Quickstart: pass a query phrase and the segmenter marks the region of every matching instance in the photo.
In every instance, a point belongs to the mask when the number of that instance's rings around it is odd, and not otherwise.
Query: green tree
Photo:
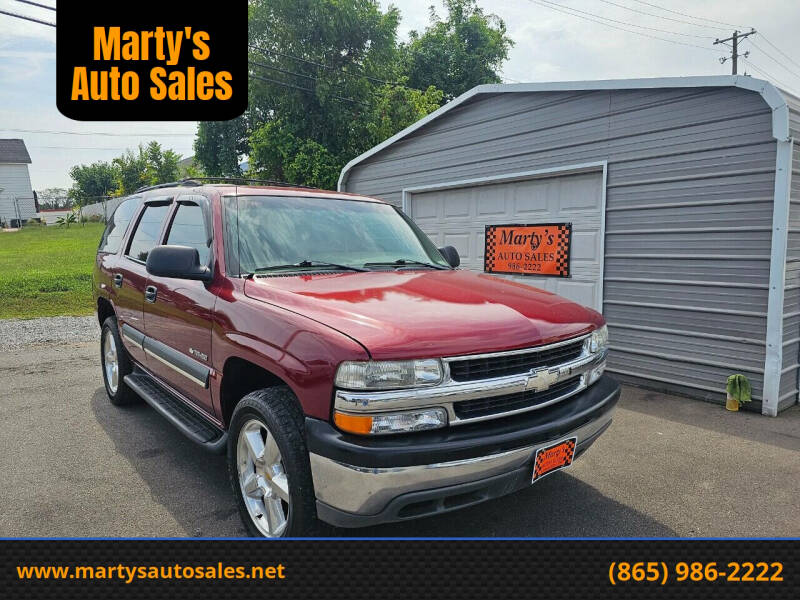
[[[146,185],[145,180],[145,172],[146,166],[142,147],[140,146],[137,153],[129,149],[120,156],[113,159],[112,164],[115,170],[115,179],[117,186],[116,191],[118,195],[126,195],[132,193],[137,189]]]
[[[181,157],[176,153],[170,149],[162,150],[161,145],[154,141],[151,141],[144,150],[145,162],[145,178],[151,185],[175,181],[179,178],[180,174],[178,165]]]
[[[38,203],[41,209],[54,209],[71,206],[72,202],[69,198],[69,191],[65,188],[47,188],[37,192]]]
[[[252,171],[260,177],[334,188],[340,169],[349,159],[370,147],[374,140],[370,128],[380,96],[377,90],[386,81],[395,81],[400,75],[396,34],[400,13],[392,6],[384,13],[374,0],[258,0],[250,3],[251,80],[249,110],[241,120],[246,123],[229,135],[233,125],[218,124],[214,127],[202,124],[198,137],[198,149],[224,147],[226,153],[249,154]],[[209,175],[217,166],[214,157],[200,151],[196,157]]]
[[[128,150],[122,155],[112,160],[112,165],[114,169],[118,195],[124,195],[130,194],[140,187],[175,181],[180,178],[178,164],[181,157],[171,150],[163,150],[158,142],[152,141],[146,146],[140,145],[137,151]]]
[[[116,190],[116,170],[112,165],[106,162],[99,161],[88,165],[77,165],[71,168],[69,173],[74,183],[68,194],[69,198],[79,207],[99,201],[104,197],[111,195]]]
[[[376,91],[376,99],[372,117],[367,127],[370,134],[369,142],[370,147],[376,145],[417,121],[438,108],[442,102],[444,92],[434,86],[429,86],[425,91],[398,86],[384,85]]]
[[[324,189],[334,189],[341,166],[339,160],[324,146],[314,140],[297,138],[282,121],[271,121],[263,125],[252,134],[250,141],[252,149],[250,155],[250,169],[255,177],[308,185]]]
[[[79,207],[99,201],[105,197],[131,194],[140,187],[178,180],[180,177],[178,163],[181,157],[170,149],[164,150],[157,142],[153,141],[146,146],[140,145],[136,151],[128,150],[123,154],[109,162],[100,161],[87,165],[76,165],[69,171],[74,183],[67,195]]]
[[[239,157],[247,153],[249,148],[248,139],[247,116],[242,116],[229,121],[215,122],[202,122],[198,124],[198,132],[194,143],[195,161],[205,174],[212,177],[233,176],[240,176]]]
[[[514,42],[507,35],[505,22],[494,14],[486,14],[477,4],[475,0],[443,0],[448,14],[446,19],[442,20],[431,6],[430,13],[430,24],[422,34],[411,30],[409,42],[402,46],[404,68],[408,76],[409,86],[419,88],[433,85],[445,92],[445,100],[451,99],[467,91],[476,85],[501,82],[499,72]]]
[[[397,44],[398,10],[390,5],[384,13],[376,0],[250,0],[249,7],[250,82],[248,111],[234,121],[199,124],[194,157],[205,173],[212,176],[239,176],[239,158],[248,154],[251,173],[259,177],[334,189],[341,168],[353,158],[433,111],[462,88],[499,79],[496,73],[511,44],[501,20],[480,10],[473,0],[448,0],[448,21],[441,21],[432,13],[432,26],[405,45]],[[424,56],[434,51],[447,64],[426,68]],[[458,69],[458,74],[447,73],[447,69]]]

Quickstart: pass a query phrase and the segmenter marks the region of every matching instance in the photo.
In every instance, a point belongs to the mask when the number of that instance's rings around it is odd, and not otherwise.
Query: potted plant
[[[750,402],[752,389],[749,381],[743,374],[733,374],[728,377],[726,389],[727,394],[726,409],[730,411],[738,411],[740,406],[746,402]]]

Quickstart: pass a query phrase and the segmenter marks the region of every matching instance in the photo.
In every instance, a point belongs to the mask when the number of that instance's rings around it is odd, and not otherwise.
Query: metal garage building
[[[347,164],[341,173],[339,190],[376,196],[403,207],[439,245],[453,245],[460,251],[463,267],[483,271],[485,225],[572,222],[571,277],[515,277],[601,310],[608,319],[612,351],[608,368],[623,380],[715,401],[723,401],[727,375],[741,371],[753,382],[754,407],[771,416],[797,402],[800,359],[800,151],[791,140],[800,134],[800,100],[763,81],[744,76],[725,76],[478,86]]]

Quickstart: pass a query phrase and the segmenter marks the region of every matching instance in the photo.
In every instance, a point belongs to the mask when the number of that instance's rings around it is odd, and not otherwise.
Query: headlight
[[[595,330],[587,340],[587,349],[592,353],[600,352],[607,349],[608,343],[608,333],[607,326],[603,324],[603,326]]]
[[[441,382],[443,374],[441,362],[437,359],[426,359],[422,360],[394,361],[346,361],[340,364],[335,379],[335,385],[340,388],[354,390],[383,390],[432,385]]]
[[[334,411],[334,422],[341,430],[352,433],[364,435],[387,434],[421,431],[445,427],[447,423],[447,414],[444,408],[430,408],[398,413],[383,413],[368,415],[355,415]]]

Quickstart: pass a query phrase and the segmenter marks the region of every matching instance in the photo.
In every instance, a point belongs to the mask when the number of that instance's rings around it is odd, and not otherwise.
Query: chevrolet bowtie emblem
[[[552,369],[542,368],[532,370],[528,376],[525,386],[525,390],[533,390],[536,392],[542,392],[548,389],[559,380],[559,368]]]

